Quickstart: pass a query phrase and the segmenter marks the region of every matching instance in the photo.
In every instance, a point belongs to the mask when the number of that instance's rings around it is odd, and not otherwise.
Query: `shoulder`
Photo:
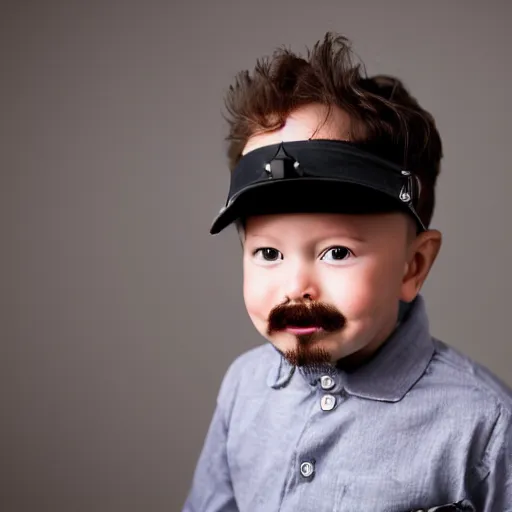
[[[231,364],[228,370],[228,374],[238,375],[243,372],[248,371],[253,373],[258,371],[258,369],[267,366],[265,365],[275,361],[279,356],[276,350],[268,343],[256,347],[238,356]]]
[[[271,369],[279,364],[280,357],[276,350],[269,344],[265,344],[252,349],[238,356],[230,365],[223,379],[220,390],[218,399],[219,403],[226,404],[233,402],[237,393],[250,391],[256,393],[266,386],[268,375]]]
[[[494,457],[503,449],[510,451],[512,431],[512,391],[508,385],[501,380],[488,369],[442,341],[433,338],[434,354],[424,376],[422,387],[428,396],[434,396],[436,406],[441,413],[444,425],[454,424],[460,437],[468,436],[479,446],[477,450],[480,458]]]
[[[488,369],[442,341],[433,338],[434,353],[422,379],[418,383],[422,391],[422,404],[430,402],[435,409],[436,416],[439,420],[439,431],[446,432],[452,447],[458,451],[462,445],[466,457],[472,462],[479,480],[484,479],[491,467],[505,455],[509,457],[512,452],[512,391],[508,385],[501,380]]]
[[[440,340],[433,339],[435,351],[428,369],[429,379],[432,384],[442,385],[448,394],[456,394],[461,401],[471,400],[473,410],[477,404],[482,405],[488,412],[490,407],[505,416],[512,417],[512,389],[500,379],[485,367]]]
[[[270,369],[271,365],[275,364],[279,361],[279,356],[276,350],[269,344],[265,344],[254,348],[240,355],[232,362],[227,371],[224,380],[228,380],[230,383],[237,382],[241,380],[249,378],[252,380],[261,376]]]

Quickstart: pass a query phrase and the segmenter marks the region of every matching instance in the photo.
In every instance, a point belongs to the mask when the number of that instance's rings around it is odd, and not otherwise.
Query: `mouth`
[[[285,332],[295,335],[306,335],[313,334],[322,330],[321,327],[317,326],[300,327],[296,326],[289,326],[285,328]]]

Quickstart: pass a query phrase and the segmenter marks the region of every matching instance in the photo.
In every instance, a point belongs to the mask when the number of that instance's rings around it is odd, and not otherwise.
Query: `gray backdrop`
[[[510,384],[509,292],[511,288],[510,194],[512,181],[508,158],[512,130],[509,99],[512,2],[501,1],[272,1],[85,1],[3,0],[0,4],[0,300],[0,511],[58,512],[180,511],[212,412],[221,377],[234,357],[261,341],[249,321],[242,302],[240,246],[233,231],[211,238],[207,231],[227,192],[228,176],[224,158],[222,96],[234,73],[283,43],[301,51],[332,29],[350,36],[370,73],[382,72],[399,75],[436,118],[444,140],[445,156],[434,223],[445,235],[443,250],[424,289],[434,334],[483,362]]]

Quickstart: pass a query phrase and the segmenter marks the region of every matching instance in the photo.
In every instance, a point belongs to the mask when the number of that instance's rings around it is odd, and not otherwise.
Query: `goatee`
[[[271,335],[276,332],[283,331],[292,327],[299,328],[316,327],[319,331],[304,335],[300,334],[296,335],[296,347],[281,352],[288,362],[292,365],[303,369],[308,372],[315,372],[330,366],[332,356],[324,349],[315,345],[315,341],[328,334],[342,329],[346,322],[345,317],[333,306],[323,303],[310,300],[283,303],[273,308],[269,315],[267,335]]]

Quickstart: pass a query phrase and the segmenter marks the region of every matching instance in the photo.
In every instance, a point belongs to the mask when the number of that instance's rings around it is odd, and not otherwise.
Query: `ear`
[[[404,275],[401,288],[401,294],[400,299],[406,302],[410,302],[416,298],[440,250],[442,241],[442,236],[440,232],[436,230],[429,230],[419,234],[411,243],[409,250],[408,261],[405,267]]]

